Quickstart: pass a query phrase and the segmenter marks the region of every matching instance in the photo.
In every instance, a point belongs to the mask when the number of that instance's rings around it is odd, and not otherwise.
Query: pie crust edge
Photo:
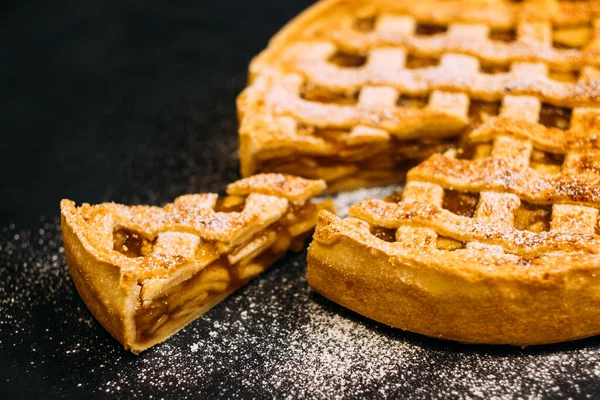
[[[417,263],[401,259],[378,249],[369,237],[360,234],[359,230],[331,213],[321,211],[313,242],[309,245],[307,275],[309,285],[323,296],[355,312],[386,325],[436,338],[452,340],[467,343],[525,345],[556,343],[600,334],[600,322],[597,318],[597,306],[600,302],[600,266],[591,262],[572,268],[562,265],[547,265],[548,269],[534,272],[516,268],[488,270],[475,265],[438,266],[424,259]]]

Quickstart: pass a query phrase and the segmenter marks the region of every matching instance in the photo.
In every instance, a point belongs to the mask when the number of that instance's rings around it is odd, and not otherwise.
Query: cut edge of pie
[[[281,174],[261,174],[229,184],[226,198],[210,193],[181,196],[163,207],[143,206],[128,206],[112,203],[94,205],[84,204],[78,207],[70,200],[61,200],[61,222],[67,265],[78,292],[94,316],[110,334],[135,354],[165,340],[210,309],[272,264],[289,250],[300,251],[315,225],[318,211],[326,209],[333,210],[332,201],[313,203],[310,199],[324,191],[327,185],[321,180],[309,180]]]

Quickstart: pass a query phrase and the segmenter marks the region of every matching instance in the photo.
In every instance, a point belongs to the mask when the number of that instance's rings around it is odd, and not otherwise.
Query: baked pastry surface
[[[250,84],[238,98],[241,170],[244,176],[263,171],[283,172],[327,180],[330,191],[400,181],[411,165],[456,144],[457,138],[476,128],[495,111],[492,104],[507,95],[532,96],[549,105],[569,107],[599,104],[600,88],[597,81],[600,62],[600,7],[597,1],[530,0],[519,2],[500,0],[478,0],[456,1],[327,0],[318,3],[294,19],[271,40],[268,47],[251,62]]]
[[[435,337],[474,343],[527,345],[557,342],[600,334],[600,141],[600,108],[576,107],[571,110],[545,106],[534,96],[504,96],[498,116],[489,119],[467,136],[469,146],[434,155],[409,172],[404,191],[385,200],[367,200],[351,207],[348,219],[343,219],[322,211],[308,255],[308,281],[319,293],[363,315],[392,326]],[[520,64],[520,69],[542,70],[542,64]]]
[[[165,340],[263,271],[289,249],[299,251],[315,226],[318,210],[332,207],[329,201],[314,205],[309,199],[325,190],[326,182],[276,174],[261,174],[230,184],[227,189],[228,196],[220,198],[212,193],[181,196],[163,207],[128,206],[112,203],[77,206],[69,200],[61,201],[61,222],[68,267],[78,291],[95,318],[126,348],[137,353]]]

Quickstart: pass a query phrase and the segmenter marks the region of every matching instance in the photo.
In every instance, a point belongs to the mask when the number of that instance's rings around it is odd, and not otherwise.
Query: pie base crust
[[[544,344],[577,339],[599,334],[598,304],[600,304],[600,267],[592,262],[577,266],[561,265],[548,265],[540,271],[519,270],[518,266],[490,272],[469,263],[443,264],[431,259],[409,260],[398,254],[389,254],[379,249],[379,245],[365,233],[330,213],[322,212],[308,256],[308,283],[321,295],[360,314],[389,326],[437,338],[453,340],[468,343],[525,345]]]

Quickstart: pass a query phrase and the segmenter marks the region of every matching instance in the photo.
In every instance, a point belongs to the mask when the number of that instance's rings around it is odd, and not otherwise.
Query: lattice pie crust
[[[530,96],[506,96],[499,115],[468,135],[474,147],[435,155],[410,171],[404,192],[386,200],[369,200],[351,207],[350,218],[342,220],[327,212],[322,212],[309,254],[308,281],[315,289],[327,297],[364,315],[392,326],[432,336],[466,342],[523,345],[556,342],[600,334],[600,221],[598,217],[600,204],[600,108],[574,108],[569,129],[547,128],[537,122],[541,101]]]
[[[447,103],[461,108],[462,115],[477,102],[477,108],[485,104],[486,115],[478,119],[472,115],[457,147],[431,156],[408,173],[404,191],[385,200],[369,200],[353,206],[345,220],[323,211],[308,254],[308,281],[319,293],[359,313],[389,325],[435,337],[475,343],[530,345],[575,339],[600,334],[600,75],[599,71],[600,3],[591,1],[499,1],[387,2],[369,1],[369,20],[348,22],[342,10],[330,17],[329,41],[310,44],[307,49],[285,60],[295,67],[296,78],[332,88],[386,91],[397,93],[423,94],[431,92],[429,103],[443,95],[454,98]],[[351,70],[332,66],[325,57],[338,49],[369,55],[365,66]],[[439,67],[411,70],[402,67],[407,54],[440,58]],[[267,54],[256,61],[257,83],[272,61]],[[382,129],[392,135],[405,131],[393,122],[391,110]],[[418,34],[425,22],[447,31],[427,36]],[[330,1],[318,5],[323,13],[328,5],[347,3]],[[359,16],[361,7],[348,9]],[[308,106],[294,108],[297,115]],[[315,26],[314,36],[325,28]],[[434,120],[424,116],[421,125]],[[290,52],[281,48],[279,58]],[[280,82],[293,79],[284,74]],[[301,21],[308,23],[309,11]],[[273,46],[285,40],[275,38]],[[431,129],[418,131],[427,136]]]
[[[62,228],[68,266],[78,291],[88,307],[99,322],[130,351],[138,353],[168,338],[263,271],[288,250],[302,250],[305,238],[313,231],[319,209],[331,208],[330,202],[312,204],[310,198],[322,192],[326,186],[323,181],[305,179],[278,174],[263,174],[241,180],[228,186],[228,196],[220,199],[217,194],[200,194],[181,196],[163,207],[128,206],[112,203],[76,207],[74,202],[67,200],[61,202]]]
[[[598,104],[600,86],[597,80],[600,63],[600,3],[596,1],[529,0],[518,2],[498,0],[392,1],[327,0],[318,3],[293,20],[272,39],[267,49],[254,59],[250,68],[250,85],[238,98],[241,170],[244,177],[262,171],[274,171],[327,180],[330,191],[399,181],[410,166],[432,154],[442,152],[457,142],[457,138],[475,128],[490,116],[489,102],[499,101],[506,95],[528,95],[554,106],[577,106]],[[534,68],[521,63],[536,63]]]

